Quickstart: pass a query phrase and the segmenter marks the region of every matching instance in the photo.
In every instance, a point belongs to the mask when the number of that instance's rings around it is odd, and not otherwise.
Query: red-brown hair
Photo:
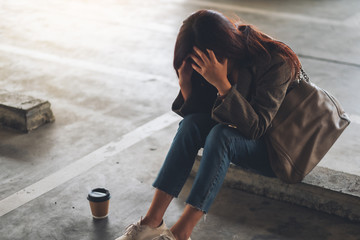
[[[175,46],[173,65],[176,71],[181,65],[183,61],[193,50],[193,45],[205,52],[206,49],[212,49],[219,60],[226,58],[231,59],[237,63],[247,66],[252,65],[256,63],[261,64],[267,64],[271,59],[271,52],[275,51],[279,53],[281,57],[290,64],[292,71],[292,77],[294,80],[300,69],[300,62],[296,54],[285,44],[272,38],[258,30],[255,26],[244,24],[240,24],[226,17],[222,14],[216,11],[210,10],[199,10],[188,17],[183,23],[178,34]]]

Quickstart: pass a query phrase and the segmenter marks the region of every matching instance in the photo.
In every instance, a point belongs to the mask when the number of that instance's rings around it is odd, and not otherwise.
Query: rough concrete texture
[[[231,188],[242,190],[274,199],[288,202],[343,217],[356,222],[360,222],[360,176],[352,175],[346,173],[320,167],[316,167],[313,171],[309,173],[301,183],[295,184],[287,184],[276,178],[270,178],[232,164],[225,178],[226,185]],[[200,165],[201,156],[198,156],[191,174],[195,176]]]
[[[150,137],[129,148],[83,174],[9,213],[1,217],[0,226],[0,234],[2,240],[27,239],[56,239],[97,240],[104,239],[114,240],[131,223],[137,220],[146,213],[154,192],[151,185],[161,165],[174,133],[176,132],[177,124],[173,124]],[[192,235],[192,239],[209,240],[237,240],[250,239],[265,240],[272,239],[276,240],[333,239],[339,240],[344,238],[358,240],[360,235],[359,224],[348,221],[341,218],[294,205],[251,194],[239,190],[223,187],[206,217],[202,219],[196,227]],[[101,221],[92,220],[87,194],[90,189],[99,186],[105,187],[111,191],[110,209],[108,219]],[[179,197],[172,202],[164,218],[168,226],[172,226],[181,214],[187,197],[190,191],[193,179],[190,177]]]
[[[360,2],[356,0],[341,1],[227,0],[218,1],[178,0],[103,0],[31,0],[0,0],[0,88],[50,101],[57,122],[47,124],[25,135],[6,129],[0,129],[0,202],[18,192],[22,193],[30,186],[63,169],[159,116],[169,111],[172,101],[179,90],[175,73],[172,67],[173,48],[178,30],[184,18],[199,8],[213,8],[231,15],[235,13],[248,22],[254,24],[267,33],[289,44],[301,57],[302,64],[313,82],[333,93],[350,115],[353,121],[320,164],[324,167],[360,176],[360,110],[358,106],[360,83],[360,45],[359,16]],[[55,187],[32,200],[0,217],[0,240],[29,239],[113,239],[121,233],[124,228],[144,215],[153,195],[152,183],[166,154],[177,127],[177,122],[118,154],[106,157],[102,163],[66,182]],[[360,226],[345,219],[291,204],[224,187],[215,201],[205,221],[200,221],[192,235],[192,240],[233,239],[360,239]],[[86,196],[92,187],[107,187],[112,194],[109,218],[104,221],[93,221]],[[165,217],[167,224],[172,227],[181,213],[193,179],[189,179],[179,198],[173,201]],[[29,190],[23,197],[34,194]]]
[[[28,132],[37,128],[44,124],[54,122],[55,120],[54,116],[50,107],[51,106],[49,102],[44,100],[38,99],[31,96],[24,95],[19,93],[9,92],[1,89],[0,94],[0,126],[5,127],[12,128],[24,132]]]

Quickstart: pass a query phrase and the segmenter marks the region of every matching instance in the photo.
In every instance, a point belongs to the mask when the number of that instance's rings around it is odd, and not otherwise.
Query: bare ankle
[[[188,238],[189,238],[191,234],[188,234],[183,232],[179,232],[175,229],[176,230],[171,229],[170,230],[173,234],[176,239],[177,240],[188,240]]]
[[[162,223],[162,218],[161,220],[157,220],[146,216],[141,220],[140,224],[142,225],[146,225],[152,228],[156,228],[160,226]]]

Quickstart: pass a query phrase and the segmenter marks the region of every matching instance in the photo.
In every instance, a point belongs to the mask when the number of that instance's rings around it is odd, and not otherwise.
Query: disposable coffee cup
[[[107,217],[108,215],[109,204],[110,198],[110,194],[108,190],[104,188],[95,188],[89,193],[87,198],[89,201],[92,214],[94,219],[102,219]]]

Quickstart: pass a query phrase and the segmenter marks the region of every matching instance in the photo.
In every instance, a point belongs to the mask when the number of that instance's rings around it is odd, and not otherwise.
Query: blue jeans
[[[180,122],[178,130],[169,151],[156,179],[153,184],[154,187],[177,198],[190,173],[199,149],[203,147],[203,153],[199,168],[190,193],[186,201],[186,203],[207,213],[221,187],[230,163],[253,169],[266,176],[275,176],[270,166],[267,154],[265,143],[263,139],[255,140],[250,140],[243,137],[238,130],[216,122],[207,114],[190,114]]]

